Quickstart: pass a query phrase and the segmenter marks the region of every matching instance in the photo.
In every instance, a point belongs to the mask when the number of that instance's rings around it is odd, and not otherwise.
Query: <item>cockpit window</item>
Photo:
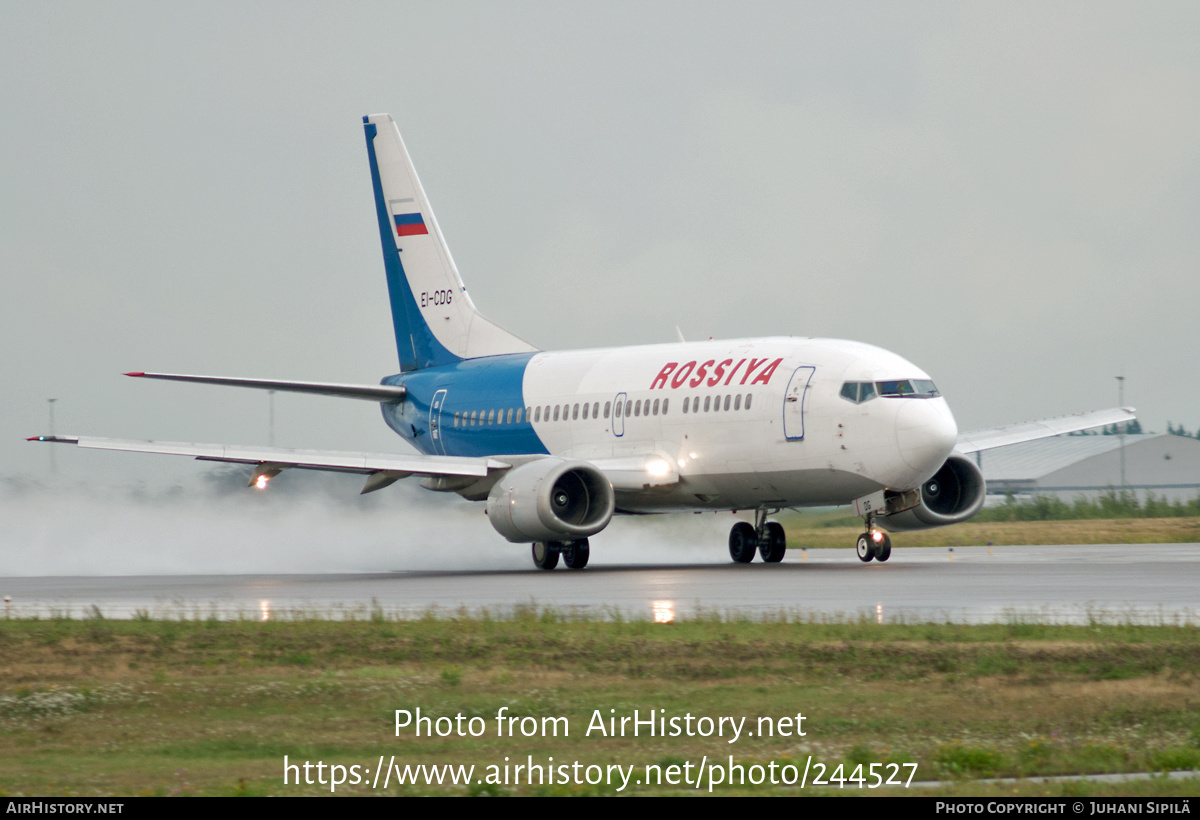
[[[885,397],[920,398],[931,398],[941,396],[939,392],[931,380],[899,380],[897,381],[881,381],[875,383],[879,395]]]
[[[877,383],[880,395],[886,397],[895,397],[912,395],[914,392],[910,381],[885,381]]]
[[[844,382],[840,396],[854,403],[861,403],[869,400],[875,397],[875,389],[873,384],[869,382]]]

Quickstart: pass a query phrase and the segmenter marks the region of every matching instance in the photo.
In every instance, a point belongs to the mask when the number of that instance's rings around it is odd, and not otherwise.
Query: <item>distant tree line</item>
[[[1005,521],[1034,521],[1090,519],[1200,517],[1200,497],[1187,501],[1178,500],[1173,502],[1148,492],[1142,502],[1134,491],[1110,488],[1095,498],[1078,496],[1069,504],[1055,495],[1038,495],[1028,500],[1018,500],[1011,492],[1007,494],[1004,504],[982,510],[974,520],[986,522]]]
[[[1188,437],[1200,439],[1200,427],[1194,434],[1185,429],[1183,425],[1175,426],[1168,420],[1167,428],[1168,434],[1184,437]]]
[[[1102,435],[1108,436],[1121,434],[1120,425],[1114,424],[1097,430],[1073,432],[1068,435],[1075,436]],[[1177,426],[1168,420],[1167,427],[1167,432],[1172,435],[1200,439],[1200,427],[1194,433],[1188,430],[1182,425]],[[1139,421],[1135,419],[1126,424],[1125,434],[1135,435],[1144,433]]]
[[[1119,424],[1113,424],[1098,430],[1089,430],[1075,432],[1067,435],[1076,436],[1103,435],[1107,436],[1112,435],[1118,435],[1122,432]],[[1124,433],[1130,435],[1134,435],[1143,434],[1143,430],[1138,420],[1135,419],[1126,423]]]

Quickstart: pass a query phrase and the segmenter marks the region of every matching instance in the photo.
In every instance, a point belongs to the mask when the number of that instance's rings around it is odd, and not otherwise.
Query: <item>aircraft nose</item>
[[[931,475],[939,469],[954,447],[957,439],[957,426],[946,402],[941,398],[929,399],[909,399],[896,417],[896,438],[900,454],[905,463],[915,471]]]

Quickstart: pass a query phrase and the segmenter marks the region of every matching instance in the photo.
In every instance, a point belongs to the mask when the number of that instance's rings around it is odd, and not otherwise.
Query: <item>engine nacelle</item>
[[[889,531],[905,531],[925,529],[963,522],[974,516],[982,509],[986,494],[986,485],[982,472],[973,460],[961,455],[951,455],[935,475],[921,487],[921,502],[918,506],[897,514],[880,518],[878,523]]]
[[[615,511],[615,496],[611,483],[601,471],[587,462],[550,458],[543,458],[514,468],[495,484],[489,493],[486,507],[490,522],[499,533],[511,542],[560,541],[574,540],[591,536],[608,525]]]

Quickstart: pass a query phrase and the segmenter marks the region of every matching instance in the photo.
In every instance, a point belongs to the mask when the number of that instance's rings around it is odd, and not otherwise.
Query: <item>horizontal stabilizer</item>
[[[391,385],[366,385],[297,381],[289,381],[173,374],[137,372],[130,372],[123,375],[134,377],[252,388],[269,390],[315,394],[382,402],[394,402],[404,400],[406,393],[406,387]]]
[[[1129,407],[1094,411],[961,433],[957,438],[956,452],[966,454],[1029,441],[1061,435],[1093,428],[1133,421],[1136,417],[1134,408]]]
[[[306,469],[367,474],[383,472],[433,475],[485,477],[492,470],[507,470],[512,464],[490,457],[465,457],[345,452],[228,445],[64,436],[38,436],[27,440],[77,444],[80,448],[190,456],[199,460],[248,464],[269,464],[273,467]]]

